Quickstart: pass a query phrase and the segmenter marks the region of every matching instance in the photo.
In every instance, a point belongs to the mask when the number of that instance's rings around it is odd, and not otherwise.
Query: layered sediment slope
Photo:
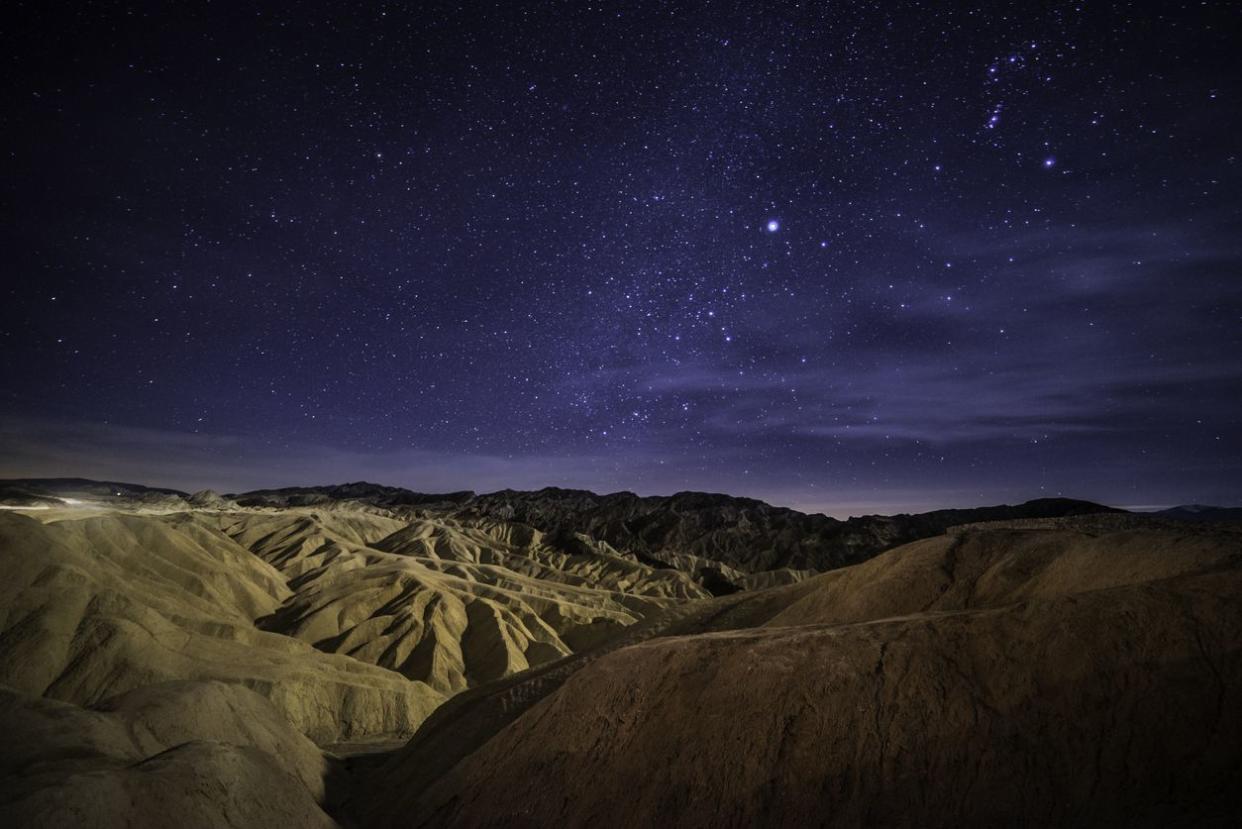
[[[682,572],[649,568],[586,539],[550,546],[539,532],[525,526],[493,521],[466,527],[448,519],[418,519],[408,522],[380,515],[343,510],[308,513],[291,518],[290,512],[225,514],[217,518],[220,530],[286,576],[292,594],[258,620],[259,627],[306,641],[320,649],[382,666],[447,695],[566,655],[577,648],[607,636],[670,603],[710,595]]]
[[[292,593],[281,573],[224,534],[188,514],[165,516],[112,515],[44,524],[24,516],[0,513],[0,565],[6,577],[0,582],[0,682],[24,693],[86,705],[151,684],[175,680],[213,679],[245,685],[268,699],[297,730],[326,743],[378,733],[409,733],[443,700],[442,695],[426,685],[365,662],[321,651],[298,639],[257,629],[254,620],[277,611]]]
[[[466,527],[447,520],[404,520],[356,508],[254,512],[209,510],[160,514],[113,513],[76,519],[55,512],[48,524],[15,513],[0,513],[0,562],[7,576],[0,588],[0,681],[28,693],[85,704],[156,682],[183,679],[217,679],[245,684],[267,697],[300,729],[323,743],[408,734],[449,694],[567,655],[675,602],[710,595],[682,572],[644,566],[586,538],[553,547],[529,527],[492,521]]]
[[[868,515],[842,521],[820,514],[808,514],[755,500],[714,493],[683,492],[668,496],[640,496],[630,492],[604,494],[550,487],[535,491],[506,490],[480,495],[468,492],[431,495],[361,482],[329,487],[306,487],[257,491],[234,496],[243,506],[280,508],[321,504],[343,500],[422,514],[451,517],[467,524],[488,519],[525,524],[551,535],[583,534],[646,563],[683,570],[701,581],[732,575],[762,574],[765,585],[796,580],[800,571],[821,571],[856,563],[894,546],[942,533],[949,527],[978,521],[1023,519],[1115,512],[1112,508],[1089,502],[1061,498],[1039,499],[1020,504],[886,516]],[[754,583],[733,585],[745,589]]]
[[[177,826],[183,827],[252,826],[336,826],[325,810],[334,769],[316,745],[300,733],[267,700],[239,685],[216,682],[176,682],[154,685],[114,698],[97,710],[25,694],[0,686],[0,727],[4,734],[4,749],[0,754],[0,816],[6,826],[49,827]]]

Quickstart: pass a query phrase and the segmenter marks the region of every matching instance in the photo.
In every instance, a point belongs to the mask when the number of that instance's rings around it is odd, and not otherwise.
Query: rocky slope
[[[292,590],[291,596],[257,620],[258,627],[306,641],[317,648],[388,668],[446,695],[568,654],[575,648],[605,636],[672,602],[709,595],[682,572],[652,569],[583,540],[578,548],[547,545],[541,533],[520,525],[497,522],[466,526],[442,519],[408,521],[360,512],[338,510],[307,513],[238,513],[221,515],[215,522],[221,531],[282,573]]]
[[[28,693],[87,704],[155,681],[207,678],[246,683],[271,699],[298,728],[324,742],[409,733],[446,695],[570,654],[669,604],[710,595],[684,573],[643,565],[587,538],[552,544],[530,527],[494,521],[465,526],[444,519],[407,521],[358,509],[232,511],[215,508],[166,514],[107,514],[72,519],[56,512],[47,524],[13,513],[0,514],[0,561],[8,577],[0,587],[0,680]]]
[[[462,527],[493,523],[522,524],[540,531],[549,544],[567,549],[584,539],[649,567],[682,571],[707,591],[717,595],[796,581],[811,573],[857,563],[903,543],[939,534],[952,526],[982,521],[1068,516],[1119,511],[1096,503],[1066,499],[1041,499],[1020,504],[886,516],[870,515],[841,521],[819,514],[808,514],[750,499],[710,493],[684,492],[669,496],[640,496],[627,492],[599,495],[586,491],[551,488],[527,492],[508,490],[482,495],[469,492],[427,494],[365,482],[316,487],[295,487],[222,495],[205,490],[191,495],[173,490],[79,479],[0,481],[0,496],[10,491],[13,505],[55,505],[69,497],[101,508],[174,511],[184,509],[233,509],[348,508],[402,519],[440,519]]]
[[[266,490],[231,496],[244,506],[282,507],[323,504],[346,500],[377,507],[409,508],[419,514],[449,517],[465,523],[488,519],[526,524],[552,537],[586,535],[650,565],[685,570],[702,583],[712,582],[720,593],[751,587],[743,575],[788,570],[794,573],[775,576],[777,581],[796,581],[798,571],[821,571],[854,563],[908,541],[939,534],[950,526],[981,521],[1064,516],[1119,511],[1102,505],[1069,499],[1041,499],[1020,504],[891,516],[864,516],[841,521],[819,514],[808,514],[750,499],[710,493],[684,492],[669,496],[640,496],[625,491],[601,496],[588,491],[548,488],[536,491],[506,490],[483,495],[466,492],[432,495],[360,482],[336,486]]]
[[[110,700],[93,710],[0,687],[0,728],[5,736],[5,749],[0,754],[0,816],[6,826],[174,826],[185,827],[248,826],[334,826],[326,812],[334,767],[315,744],[297,731],[270,703],[244,686],[214,682],[175,682],[148,686]]]
[[[1042,499],[1019,505],[936,511],[917,515],[867,516],[841,521],[820,514],[808,514],[750,499],[707,493],[684,492],[669,496],[641,497],[627,492],[601,496],[589,492],[549,489],[532,492],[501,491],[464,502],[457,512],[463,516],[492,516],[521,522],[544,530],[567,529],[593,536],[620,550],[675,567],[679,556],[692,556],[702,562],[715,562],[748,574],[785,568],[821,571],[856,563],[899,544],[941,533],[950,526],[980,521],[1072,515],[1115,511],[1095,503],[1065,499]]]

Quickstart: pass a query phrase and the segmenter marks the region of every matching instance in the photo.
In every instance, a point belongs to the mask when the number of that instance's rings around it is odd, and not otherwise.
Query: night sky
[[[652,493],[705,488],[836,514],[993,503],[1060,494],[1134,506],[1242,502],[1242,183],[1239,172],[1241,6],[1228,3],[749,3],[164,4],[6,2],[3,18],[4,270],[0,304],[0,476],[77,475],[219,490],[366,479],[425,490],[556,485]]]

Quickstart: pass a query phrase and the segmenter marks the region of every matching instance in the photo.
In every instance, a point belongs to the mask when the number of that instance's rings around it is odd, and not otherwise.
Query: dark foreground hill
[[[871,560],[790,586],[713,600],[634,636],[628,647],[604,648],[451,701],[384,765],[366,768],[351,806],[367,826],[629,825],[712,826],[1170,826],[1234,825],[1242,791],[1242,535],[1149,527],[1127,518],[1112,525],[1098,518],[1087,533],[1070,528],[969,530],[907,545]]]

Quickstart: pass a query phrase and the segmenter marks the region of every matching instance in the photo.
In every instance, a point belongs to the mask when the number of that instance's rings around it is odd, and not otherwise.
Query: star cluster
[[[1240,11],[1225,4],[504,3],[82,4],[54,13],[44,4],[14,3],[5,13],[6,268],[0,313],[3,438],[10,474],[75,473],[78,465],[202,485],[309,483],[370,477],[421,488],[569,485],[654,492],[710,488],[833,512],[977,503],[1060,493],[1128,504],[1238,500],[1242,362],[1236,40]]]

